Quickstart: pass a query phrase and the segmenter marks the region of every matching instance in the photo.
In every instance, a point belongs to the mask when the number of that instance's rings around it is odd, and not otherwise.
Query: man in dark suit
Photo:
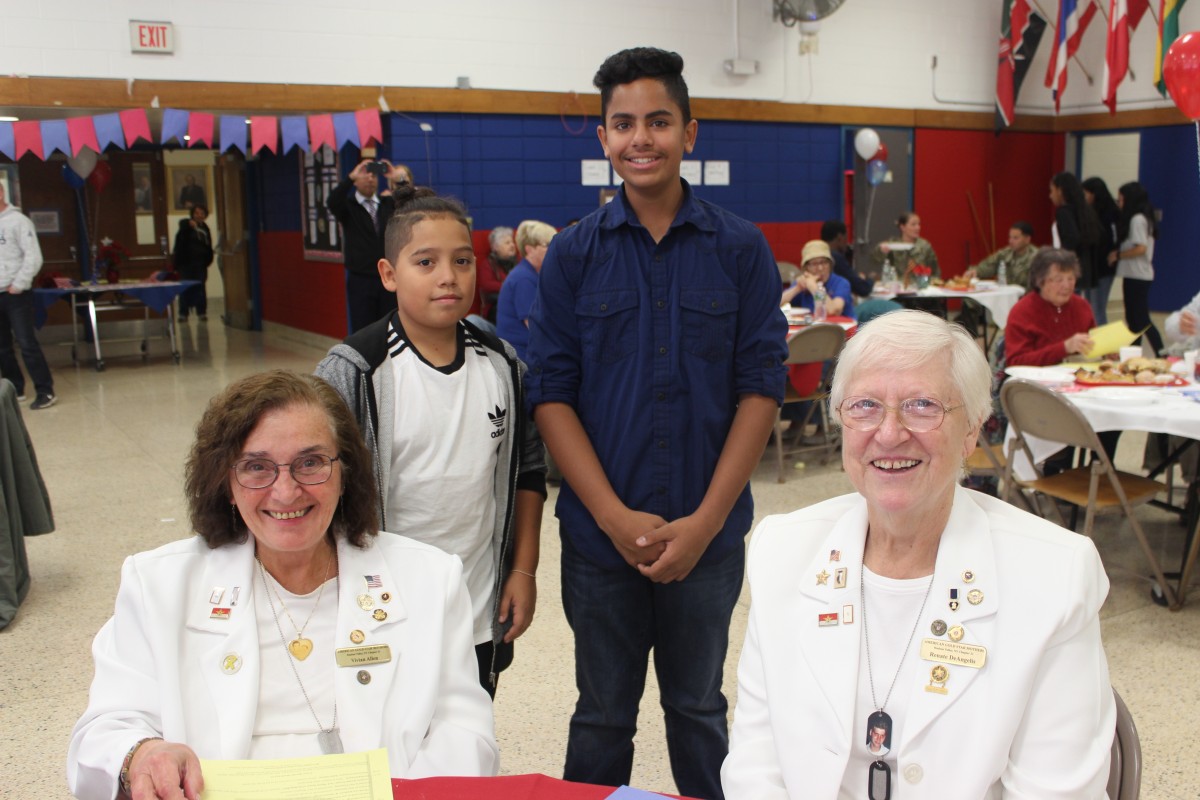
[[[330,192],[327,203],[330,213],[341,223],[349,316],[349,332],[353,333],[395,310],[395,295],[383,288],[377,265],[384,256],[384,231],[395,206],[389,189],[378,195],[379,179],[369,168],[373,161],[363,160]],[[405,166],[396,167],[386,160],[377,163],[383,165],[389,184],[396,185],[409,182],[410,178]]]

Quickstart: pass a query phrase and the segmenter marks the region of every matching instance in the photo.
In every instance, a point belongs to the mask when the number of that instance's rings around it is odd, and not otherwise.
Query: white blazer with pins
[[[198,536],[128,558],[123,567],[114,616],[102,627],[93,644],[95,671],[88,708],[74,728],[68,755],[68,786],[77,797],[110,800],[116,795],[119,769],[130,746],[151,735],[188,745],[203,759],[246,759],[257,709],[260,676],[259,645],[252,592],[262,589],[255,567],[253,540],[210,550]],[[471,609],[458,558],[395,534],[382,533],[360,550],[338,539],[339,590],[336,640],[351,648],[350,631],[362,630],[365,644],[389,644],[392,660],[364,667],[337,668],[334,681],[339,727],[346,753],[388,747],[391,776],[496,775],[498,762],[491,702],[480,685],[472,643]],[[366,591],[387,616],[381,622],[355,600]],[[228,619],[213,618],[214,606],[230,608]],[[379,576],[380,588],[366,589],[366,576]],[[215,587],[225,588],[220,602],[212,602]],[[233,587],[240,587],[236,605],[229,604]],[[364,685],[357,676],[362,668],[371,678]]]
[[[892,798],[1035,798],[1039,800],[1104,798],[1115,723],[1115,708],[1097,614],[1108,592],[1108,581],[1093,542],[996,499],[958,487],[937,556],[931,598],[917,629],[917,639],[932,638],[931,623],[937,618],[966,629],[962,643],[986,647],[986,661],[982,669],[950,665],[945,695],[925,691],[925,684],[895,687],[909,693],[903,739],[892,749]],[[729,754],[721,773],[727,800],[795,798],[836,800],[851,752],[860,672],[859,571],[867,529],[865,498],[854,493],[763,521],[754,532],[747,563],[753,603],[738,672],[738,694]],[[854,623],[819,627],[818,614],[841,613],[847,603],[855,607]],[[847,566],[847,586],[817,585],[815,574]],[[968,589],[980,589],[984,598],[975,606],[965,600]],[[949,610],[949,588],[959,589],[959,610]],[[920,640],[907,657],[919,658]],[[831,551],[841,551],[838,563],[830,563]]]

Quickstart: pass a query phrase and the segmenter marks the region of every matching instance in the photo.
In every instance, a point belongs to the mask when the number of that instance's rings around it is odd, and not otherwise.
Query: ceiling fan
[[[811,23],[822,19],[833,14],[846,0],[773,0],[773,18],[788,27],[792,27],[798,24]]]

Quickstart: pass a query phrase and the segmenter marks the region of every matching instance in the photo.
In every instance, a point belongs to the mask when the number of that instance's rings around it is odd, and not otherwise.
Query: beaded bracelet
[[[129,778],[129,771],[133,757],[138,749],[145,743],[152,740],[161,740],[163,737],[146,737],[136,742],[130,749],[125,756],[119,774],[119,784],[121,789],[126,795],[131,797],[131,790]]]

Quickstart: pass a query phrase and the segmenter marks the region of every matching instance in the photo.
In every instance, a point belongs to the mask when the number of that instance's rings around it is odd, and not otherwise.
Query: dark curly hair
[[[342,489],[340,508],[330,525],[329,538],[342,537],[355,547],[364,547],[369,537],[378,534],[379,497],[372,462],[356,420],[337,391],[319,377],[286,370],[270,370],[235,381],[211,399],[196,429],[196,438],[185,464],[185,488],[191,525],[211,548],[245,541],[249,531],[233,505],[231,468],[240,457],[246,440],[265,414],[293,406],[308,406],[324,411],[333,432],[341,471]]]
[[[593,79],[593,85],[600,90],[603,121],[607,119],[607,110],[614,90],[617,86],[629,84],[643,78],[652,78],[661,82],[670,97],[681,109],[684,124],[692,120],[688,87],[682,76],[684,64],[682,57],[674,52],[648,47],[625,49],[611,56],[600,66]]]
[[[402,184],[393,191],[395,210],[388,221],[385,233],[385,257],[394,265],[401,251],[411,240],[413,227],[423,220],[435,218],[451,218],[463,224],[470,237],[471,225],[464,207],[455,199],[438,195],[434,190],[428,187],[417,187],[410,184]]]

